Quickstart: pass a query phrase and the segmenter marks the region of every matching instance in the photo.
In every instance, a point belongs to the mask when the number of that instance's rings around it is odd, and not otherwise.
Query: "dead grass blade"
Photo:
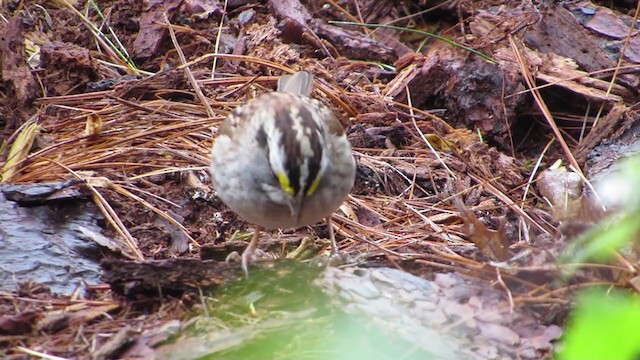
[[[543,99],[539,91],[534,89],[535,87],[535,82],[529,70],[527,63],[522,55],[514,37],[511,35],[508,36],[511,48],[515,55],[521,70],[522,75],[536,103],[547,121],[570,164],[575,168],[578,173],[582,174],[580,167],[567,144]]]
[[[201,246],[191,237],[186,228],[172,217],[163,211],[154,206],[140,197],[134,194],[120,186],[112,182],[107,182],[110,189],[139,203],[150,210],[180,229],[180,230],[190,241],[196,248]]]
[[[204,95],[193,74],[188,66],[182,66],[195,92],[201,103],[205,108],[209,117],[214,117],[214,112],[209,103],[207,98]],[[175,49],[183,65],[187,63],[186,58],[177,40],[175,33],[167,16],[166,12],[163,12],[164,20],[166,24]],[[218,58],[214,58],[215,61]]]
[[[621,47],[616,66],[607,90],[607,95],[610,94],[614,86],[619,72],[622,66],[622,62],[625,57],[625,53],[631,39],[637,32],[635,25],[638,22],[638,18],[640,14],[640,2],[637,2],[636,7],[634,14],[633,21],[630,23],[634,25],[629,27],[629,32],[625,39],[623,46]],[[598,113],[594,122],[593,127],[597,126],[598,120],[599,120],[604,109],[605,104],[603,103],[600,107]]]
[[[17,131],[17,135],[10,147],[6,162],[4,164],[0,170],[0,183],[5,183],[12,179],[16,174],[19,168],[19,165],[26,159],[28,154],[32,147],[36,137],[41,129],[40,125],[32,121],[29,121]]]
[[[109,187],[110,182],[106,179],[89,179],[85,182],[92,193],[94,201],[106,217],[109,223],[113,226],[123,239],[128,251],[123,252],[123,254],[135,260],[143,261],[144,257],[139,248],[135,239],[131,235],[128,230],[109,203],[102,195],[101,193],[96,190],[96,185],[102,187]]]

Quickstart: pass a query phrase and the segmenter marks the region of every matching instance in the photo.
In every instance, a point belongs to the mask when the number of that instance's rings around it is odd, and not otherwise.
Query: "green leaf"
[[[591,291],[582,295],[577,308],[572,314],[566,331],[562,350],[558,354],[558,360],[635,360],[640,356],[640,299],[637,295],[597,292]]]
[[[605,261],[609,259],[614,251],[619,249],[635,240],[640,230],[640,221],[638,221],[638,214],[634,212],[622,215],[623,216],[614,220],[601,222],[593,228],[572,242],[564,251],[560,259],[562,263],[570,265],[569,270],[566,275],[570,275],[575,269],[571,264],[579,264],[590,260]]]

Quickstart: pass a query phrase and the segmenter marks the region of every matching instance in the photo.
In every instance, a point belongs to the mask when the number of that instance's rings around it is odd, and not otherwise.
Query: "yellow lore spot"
[[[291,196],[295,196],[295,192],[293,188],[291,187],[290,182],[286,174],[284,173],[279,173],[277,176],[282,189],[286,192]]]
[[[316,177],[311,185],[308,190],[306,195],[309,196],[313,194],[319,185],[320,181],[320,176]]]

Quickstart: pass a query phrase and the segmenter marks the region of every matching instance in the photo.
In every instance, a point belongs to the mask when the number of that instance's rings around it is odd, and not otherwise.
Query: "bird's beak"
[[[296,224],[300,224],[303,206],[304,204],[304,196],[301,195],[294,198],[289,202],[289,206],[291,211],[291,216],[296,219]]]

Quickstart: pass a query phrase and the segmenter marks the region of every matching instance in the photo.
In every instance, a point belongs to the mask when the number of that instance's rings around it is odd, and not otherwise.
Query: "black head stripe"
[[[305,160],[303,157],[301,146],[297,137],[297,132],[293,130],[293,120],[291,116],[291,109],[280,108],[276,112],[276,116],[278,120],[276,126],[282,129],[282,145],[288,155],[284,165],[287,174],[295,195],[299,193],[302,187],[301,180],[301,168]],[[309,174],[303,189],[305,192],[309,189],[319,172],[323,149],[321,137],[322,132],[319,126],[313,119],[307,106],[298,106],[298,112],[297,116],[301,119],[303,131],[310,141],[310,146],[313,154],[307,160],[307,165]]]
[[[317,123],[313,119],[308,107],[300,107],[300,115],[303,120],[303,125],[305,133],[308,137],[310,142],[310,146],[313,154],[308,159],[308,177],[306,180],[305,188],[303,189],[306,194],[313,183],[319,172],[322,158],[323,148],[321,137],[322,132]]]
[[[267,135],[264,126],[260,126],[257,131],[256,134],[255,138],[259,146],[268,150],[267,143]]]
[[[276,117],[279,121],[275,125],[280,128],[283,135],[281,141],[287,156],[284,165],[290,184],[294,191],[294,195],[297,195],[300,189],[300,167],[303,161],[300,147],[297,140],[296,135],[292,130],[293,128],[293,119],[291,118],[290,109],[284,108],[280,108],[276,110]]]

